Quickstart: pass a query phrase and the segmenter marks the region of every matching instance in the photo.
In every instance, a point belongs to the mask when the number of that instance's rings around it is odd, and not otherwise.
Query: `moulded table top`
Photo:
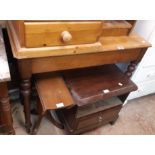
[[[3,37],[2,30],[0,26],[0,82],[9,81],[10,79],[10,72],[7,58],[5,48]]]

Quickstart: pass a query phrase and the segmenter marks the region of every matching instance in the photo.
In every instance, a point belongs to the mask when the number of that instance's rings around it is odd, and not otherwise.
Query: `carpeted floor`
[[[113,135],[117,134],[122,135],[136,135],[151,134],[155,134],[155,94],[151,95],[130,101],[125,105],[121,111],[118,119],[114,125],[112,126],[108,124],[97,129],[86,133],[84,134],[89,135]],[[23,125],[24,120],[23,109],[22,105],[20,103],[16,102],[15,102],[12,107],[14,123],[14,127],[17,135],[25,135],[27,134]],[[38,135],[61,135],[66,133],[62,130],[56,127],[50,122],[45,118],[44,118],[41,124],[39,131],[38,130]],[[36,116],[32,116],[32,121],[34,120]]]

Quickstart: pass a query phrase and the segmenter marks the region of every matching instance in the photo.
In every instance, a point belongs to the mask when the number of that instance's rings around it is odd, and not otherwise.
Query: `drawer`
[[[85,128],[89,126],[97,124],[96,125],[98,126],[100,124],[105,124],[109,122],[114,120],[114,118],[117,118],[122,106],[120,105],[115,107],[102,111],[103,112],[99,112],[91,115],[86,116],[82,118],[78,119],[78,124],[77,129]]]
[[[60,120],[64,123],[66,129],[71,133],[75,133],[75,134],[84,132],[100,126],[111,122],[116,120],[118,117],[120,111],[122,107],[122,103],[121,105],[114,106],[112,107],[108,107],[110,108],[102,111],[100,111],[89,115],[83,116],[85,117],[76,118],[75,114],[76,112],[76,107],[69,109],[60,110],[60,112],[58,116]]]
[[[86,116],[82,118],[78,119],[78,123],[76,124],[78,124],[76,129],[79,129],[84,128],[91,125],[100,123],[100,116],[101,118],[100,113],[96,113],[88,116]]]
[[[95,43],[102,32],[102,22],[100,21],[88,21],[86,22],[78,21],[76,22],[24,22],[25,30],[25,41],[26,47],[34,47],[53,46],[67,45],[80,44]]]
[[[124,20],[105,20],[107,21],[103,21],[102,31],[102,35],[103,37],[110,36],[127,36],[130,32],[132,28],[132,25],[128,22]]]

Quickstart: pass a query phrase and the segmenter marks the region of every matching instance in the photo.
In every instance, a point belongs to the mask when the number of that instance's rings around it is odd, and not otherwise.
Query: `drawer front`
[[[26,22],[24,23],[25,27],[25,41],[26,47],[36,47],[55,46],[64,45],[83,44],[92,43],[96,42],[98,38],[101,34],[102,30],[102,23],[101,21],[97,21],[91,22],[87,21],[89,22]]]
[[[77,129],[85,128],[86,127],[94,124],[98,124],[100,120],[100,113],[96,113],[96,114],[91,115],[83,117],[84,118],[80,118],[78,122]]]
[[[96,124],[97,125],[107,123],[111,121],[118,116],[119,112],[120,111],[122,106],[120,105],[103,111],[101,112],[100,112],[90,115],[84,117],[79,119],[78,125],[77,129],[85,128],[92,125]]]

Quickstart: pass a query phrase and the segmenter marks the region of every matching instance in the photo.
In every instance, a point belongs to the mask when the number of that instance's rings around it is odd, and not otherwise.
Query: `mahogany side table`
[[[8,21],[7,26],[8,33],[12,49],[13,56],[17,59],[20,76],[21,80],[20,89],[22,100],[24,106],[25,120],[25,125],[28,132],[30,132],[31,128],[31,117],[30,113],[31,93],[31,83],[32,75],[37,73],[41,73],[59,71],[71,69],[83,68],[87,67],[98,66],[109,64],[114,64],[124,62],[130,63],[128,68],[125,74],[130,77],[135,69],[136,65],[141,59],[145,53],[148,47],[152,46],[137,34],[131,34],[131,30],[132,30],[136,21],[116,21],[118,20],[110,21],[62,21],[22,21]]]

